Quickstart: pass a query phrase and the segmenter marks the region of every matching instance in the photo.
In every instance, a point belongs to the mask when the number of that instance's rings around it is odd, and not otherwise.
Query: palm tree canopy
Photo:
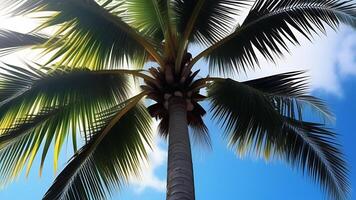
[[[207,112],[200,102],[209,101],[212,118],[223,127],[222,135],[227,141],[229,146],[239,154],[254,153],[258,156],[281,159],[307,173],[334,199],[347,199],[350,189],[347,166],[334,132],[323,124],[334,117],[323,101],[308,94],[308,84],[303,71],[291,72],[243,82],[211,76],[222,75],[232,78],[237,74],[258,66],[260,57],[273,61],[289,51],[288,45],[299,45],[299,35],[311,40],[314,34],[325,33],[328,26],[336,30],[342,23],[356,28],[356,5],[349,0],[167,0],[3,0],[0,8],[12,16],[38,13],[43,21],[35,30],[29,33],[20,33],[10,30],[0,30],[0,56],[28,47],[38,48],[51,57],[40,65],[25,63],[24,68],[8,64],[0,70],[0,184],[4,185],[15,179],[25,167],[28,173],[36,156],[42,147],[41,171],[50,146],[54,144],[54,168],[57,164],[64,141],[69,138],[73,141],[74,154],[45,195],[43,199],[105,199],[129,180],[130,175],[140,175],[140,163],[147,158],[146,148],[152,145],[151,117],[160,120],[159,134],[166,139],[169,134],[168,100],[173,96],[182,98],[186,101],[187,121],[197,141],[210,145],[210,138],[203,117]],[[198,78],[199,70],[193,72],[192,67],[201,59],[206,59],[210,77]],[[305,110],[310,110],[321,116],[323,122],[317,123],[305,120]],[[204,50],[194,56],[188,50],[197,44]],[[244,9],[250,9],[241,24],[237,23]],[[51,34],[44,34],[49,26],[57,30]],[[143,103],[141,99],[152,99],[154,104]],[[85,142],[78,148],[81,137]],[[205,89],[206,95],[199,91]]]

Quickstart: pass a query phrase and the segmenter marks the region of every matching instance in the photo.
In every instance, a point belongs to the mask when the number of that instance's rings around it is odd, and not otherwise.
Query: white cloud
[[[166,182],[165,177],[160,177],[156,174],[158,169],[166,164],[167,156],[167,151],[164,149],[160,147],[160,139],[158,135],[157,134],[157,128],[158,122],[156,122],[153,127],[153,130],[155,130],[155,143],[152,148],[153,149],[148,148],[148,155],[149,159],[147,163],[143,163],[142,168],[142,176],[139,178],[133,178],[131,179],[132,189],[139,194],[143,192],[147,189],[153,189],[158,192],[165,192],[166,190]]]
[[[319,90],[331,94],[331,95],[342,96],[342,79],[347,75],[356,75],[356,69],[354,52],[356,47],[356,33],[348,28],[342,27],[340,31],[336,32],[330,29],[327,32],[327,36],[323,35],[315,35],[312,42],[299,35],[300,46],[289,45],[290,49],[290,53],[285,53],[283,58],[275,59],[275,63],[267,61],[260,55],[260,68],[256,68],[255,70],[248,70],[246,74],[241,74],[236,78],[240,81],[262,77],[280,73],[301,70],[306,70],[309,77],[310,75],[311,91]],[[207,73],[207,64],[203,62],[199,62],[199,66],[202,70],[203,73]],[[192,48],[193,55],[198,54],[202,49]]]
[[[252,79],[290,71],[305,70],[307,71],[308,76],[310,76],[311,90],[317,90],[341,97],[342,95],[342,80],[347,76],[352,75],[356,75],[356,32],[343,26],[340,31],[336,32],[329,30],[327,31],[328,35],[315,36],[312,42],[302,37],[299,37],[301,46],[294,46],[290,45],[290,50],[291,54],[286,53],[284,57],[276,60],[275,64],[267,61],[261,57],[260,69],[250,70],[245,74],[241,74],[237,79],[242,80]]]
[[[24,33],[32,31],[38,24],[38,20],[35,20],[32,18],[21,16],[17,17],[13,17],[9,18],[10,17],[4,16],[0,11],[0,28],[5,29],[13,30],[15,31]]]
[[[342,76],[349,75],[356,75],[356,33],[351,31],[346,33],[345,34],[340,44],[341,47],[339,52],[337,52],[337,65]]]
[[[284,57],[276,60],[276,64],[270,63],[261,58],[261,68],[254,71],[249,71],[247,76],[244,75],[239,78],[248,79],[270,75],[284,72],[300,70],[307,70],[310,77],[311,85],[313,90],[320,89],[333,94],[340,95],[341,93],[341,88],[339,78],[335,73],[335,64],[337,57],[335,53],[335,49],[338,45],[339,37],[337,33],[329,31],[327,37],[323,36],[316,36],[312,43],[305,38],[299,37],[300,39],[301,46],[290,46],[290,50],[291,54],[286,53]]]

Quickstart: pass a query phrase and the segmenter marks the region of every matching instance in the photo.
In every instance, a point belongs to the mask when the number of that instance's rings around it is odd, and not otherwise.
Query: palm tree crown
[[[303,113],[305,109],[319,113],[325,121],[333,117],[324,102],[308,94],[307,78],[301,70],[243,82],[231,79],[237,74],[258,66],[260,55],[269,60],[273,61],[289,50],[288,45],[298,45],[298,34],[312,40],[314,33],[325,32],[327,27],[337,29],[341,23],[356,27],[356,5],[350,1],[326,0],[99,0],[3,0],[0,8],[13,16],[37,13],[43,21],[41,25],[33,31],[26,34],[8,30],[0,30],[0,56],[28,47],[43,49],[43,55],[51,55],[45,64],[26,63],[25,68],[8,64],[0,70],[0,184],[4,185],[12,181],[25,169],[28,174],[36,156],[41,152],[41,171],[50,147],[54,148],[54,168],[65,140],[69,138],[73,141],[74,155],[46,193],[43,199],[105,199],[127,182],[130,176],[140,174],[140,163],[147,158],[146,148],[152,143],[151,117],[160,120],[159,134],[169,140],[167,199],[194,199],[194,184],[188,128],[192,130],[191,134],[200,142],[210,145],[209,133],[202,117],[208,112],[199,103],[209,100],[212,116],[221,126],[228,145],[242,155],[251,152],[266,158],[278,158],[308,173],[332,199],[346,199],[350,190],[347,167],[335,134],[322,123],[316,123],[305,120]],[[200,59],[205,59],[209,70],[209,77],[198,78],[199,70],[194,71],[193,67]],[[193,56],[189,50],[197,44],[205,50]],[[249,12],[240,25],[236,19],[241,18],[241,10],[249,8]],[[49,27],[54,27],[56,32],[48,36],[42,31]],[[79,137],[83,138],[84,144],[78,149]],[[136,85],[141,85],[137,93],[132,92]],[[149,99],[154,103],[143,102],[142,99]]]

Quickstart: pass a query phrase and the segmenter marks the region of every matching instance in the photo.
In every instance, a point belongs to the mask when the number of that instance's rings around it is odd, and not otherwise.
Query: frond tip
[[[335,142],[336,138],[336,134],[326,129],[323,124],[310,123],[303,120],[302,110],[303,104],[310,105],[316,111],[324,110],[322,113],[329,113],[324,104],[318,100],[314,98],[306,96],[303,77],[298,77],[302,72],[292,72],[244,82],[239,82],[228,79],[224,80],[220,79],[216,81],[208,88],[208,92],[212,107],[213,118],[218,120],[225,129],[224,135],[228,141],[231,147],[236,149],[238,153],[243,155],[247,153],[255,153],[259,156],[263,156],[268,159],[273,156],[284,160],[303,171],[308,172],[310,176],[326,190],[332,199],[344,199],[348,196],[349,190],[348,170],[342,154],[338,146]]]
[[[283,55],[284,51],[289,51],[288,42],[292,44],[300,44],[296,34],[297,32],[311,41],[314,33],[320,32],[325,33],[326,25],[336,30],[340,23],[356,27],[356,5],[349,0],[345,1],[331,0],[257,0],[242,24],[230,35],[216,43],[200,54],[195,60],[203,56],[208,59],[211,72],[216,72],[225,74],[244,71],[249,67],[254,68],[255,64],[259,65],[259,53],[268,60],[273,61],[277,58]]]
[[[277,138],[276,155],[285,160],[293,167],[299,168],[308,173],[313,180],[321,185],[321,188],[327,192],[332,199],[341,200],[348,199],[351,189],[348,177],[349,171],[343,154],[340,149],[340,145],[335,142],[337,139],[335,133],[325,128],[323,124],[312,123],[308,122],[301,122],[296,120],[285,118],[282,130],[282,136]]]
[[[150,116],[142,104],[138,104],[126,112],[124,108],[116,112],[123,112],[120,118],[108,132],[105,131],[112,120],[115,120],[116,108],[111,109],[109,114],[104,114],[97,127],[93,131],[94,137],[76,153],[65,169],[61,172],[43,198],[45,200],[73,200],[92,199],[94,200],[105,199],[112,194],[113,189],[119,189],[123,184],[127,183],[130,177],[139,175],[140,171],[140,163],[147,158],[146,148],[151,144],[151,120]]]

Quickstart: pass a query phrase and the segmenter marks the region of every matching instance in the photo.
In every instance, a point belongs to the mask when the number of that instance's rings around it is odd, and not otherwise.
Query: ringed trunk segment
[[[169,134],[168,159],[167,182],[167,200],[195,200],[194,178],[193,173],[193,168],[190,143],[188,130],[187,113],[187,108],[185,99],[181,97],[171,97],[169,100],[168,111],[169,109]]]

